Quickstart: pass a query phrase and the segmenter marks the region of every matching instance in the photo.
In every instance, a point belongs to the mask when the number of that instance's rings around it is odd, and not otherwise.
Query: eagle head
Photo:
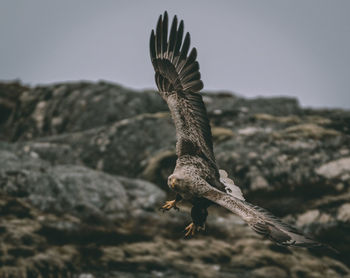
[[[168,185],[172,190],[177,191],[182,191],[181,189],[185,186],[185,182],[184,177],[183,177],[177,173],[178,174],[173,174],[168,177]]]
[[[179,183],[181,179],[182,178],[180,178],[176,175],[173,174],[169,176],[168,179],[168,186],[172,189],[174,190]]]
[[[204,194],[204,193],[208,191],[208,186],[205,186],[205,181],[201,183],[201,178],[196,176],[190,176],[184,171],[179,171],[179,170],[171,174],[168,178],[168,185],[171,189],[180,194],[185,199],[195,196],[200,196]]]

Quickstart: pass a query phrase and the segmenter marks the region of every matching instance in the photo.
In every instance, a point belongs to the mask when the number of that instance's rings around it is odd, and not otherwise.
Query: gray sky
[[[148,42],[151,29],[155,27],[158,15],[167,9],[171,18],[176,13],[185,23],[185,31],[191,32],[192,46],[196,46],[205,89],[233,91],[247,97],[284,95],[298,97],[302,105],[317,107],[337,107],[350,108],[350,0],[281,0],[197,1],[151,0],[147,1],[77,0],[48,1],[44,0],[0,0],[0,81],[18,78],[24,82],[32,85],[70,80],[106,80],[116,82],[131,88],[155,88],[154,75],[149,56]]]

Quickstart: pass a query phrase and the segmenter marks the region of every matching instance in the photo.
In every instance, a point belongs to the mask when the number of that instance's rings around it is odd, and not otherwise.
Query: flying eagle
[[[206,208],[215,203],[242,217],[254,231],[281,245],[290,246],[313,247],[321,246],[320,243],[304,235],[297,229],[285,223],[267,211],[257,206],[252,205],[245,200],[239,187],[229,178],[224,170],[219,170],[214,156],[211,130],[205,106],[199,91],[203,88],[197,60],[197,51],[194,47],[189,53],[190,45],[190,34],[187,32],[183,39],[184,25],[182,19],[179,24],[176,15],[173,19],[168,36],[168,16],[166,12],[160,16],[156,27],[156,31],[152,30],[150,38],[150,54],[152,63],[155,70],[155,79],[160,95],[166,102],[171,112],[172,117],[175,123],[177,140],[176,147],[177,160],[175,170],[168,178],[168,186],[176,192],[176,199],[165,203],[162,210],[177,209],[176,203],[183,199],[192,203],[191,215],[193,222],[186,227],[186,236],[192,236],[198,231],[204,228],[208,213]]]

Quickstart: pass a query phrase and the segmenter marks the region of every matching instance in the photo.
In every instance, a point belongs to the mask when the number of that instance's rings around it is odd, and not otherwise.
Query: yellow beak
[[[171,182],[170,184],[173,189],[175,187],[176,179],[176,178],[173,178],[172,177]]]

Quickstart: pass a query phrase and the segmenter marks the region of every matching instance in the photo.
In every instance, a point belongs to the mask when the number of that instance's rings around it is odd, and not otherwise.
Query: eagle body
[[[152,30],[150,38],[150,54],[155,73],[155,81],[160,95],[167,104],[175,124],[177,141],[176,146],[177,161],[174,171],[168,178],[168,186],[177,193],[176,200],[168,201],[163,207],[164,211],[176,207],[176,203],[183,199],[188,201],[193,205],[191,215],[193,222],[185,229],[189,232],[185,235],[194,235],[195,231],[203,229],[208,214],[207,209],[211,204],[217,204],[238,215],[255,231],[278,244],[288,246],[317,247],[324,246],[291,226],[285,223],[267,211],[246,201],[240,189],[228,176],[224,170],[219,170],[214,155],[211,130],[205,106],[200,91],[203,87],[197,59],[197,51],[194,47],[190,52],[190,36],[188,32],[184,37],[184,25],[182,19],[179,24],[176,15],[173,20],[170,28],[168,28],[168,15],[166,11],[158,20],[156,31]]]
[[[216,184],[215,172],[206,159],[198,156],[184,155],[177,159],[176,166],[173,173],[168,177],[168,184],[170,188],[180,195],[182,199],[190,202],[193,206],[191,212],[193,223],[199,228],[204,228],[206,219],[208,214],[207,209],[213,202],[203,197],[203,195],[207,189],[203,185],[203,180],[212,184]],[[224,189],[223,185],[219,183],[217,187]],[[177,181],[174,183],[171,181]]]

